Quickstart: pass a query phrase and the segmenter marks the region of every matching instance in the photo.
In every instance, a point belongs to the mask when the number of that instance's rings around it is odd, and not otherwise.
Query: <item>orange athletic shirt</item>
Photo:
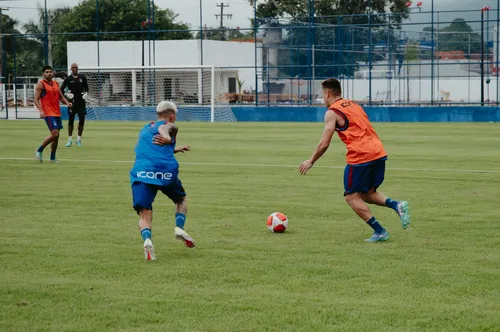
[[[329,110],[335,112],[345,120],[345,126],[336,128],[339,137],[346,146],[347,150],[346,160],[348,164],[361,164],[373,161],[388,156],[380,139],[376,133],[362,107],[353,101],[340,99],[330,106]]]
[[[59,101],[60,91],[59,86],[57,82],[53,80],[50,83],[42,79],[42,83],[44,88],[41,95],[41,105],[44,112],[46,116],[59,117],[61,116]]]

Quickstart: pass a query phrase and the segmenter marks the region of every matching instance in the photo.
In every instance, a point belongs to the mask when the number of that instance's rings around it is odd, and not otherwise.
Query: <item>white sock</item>
[[[68,141],[72,141],[72,136],[69,136],[68,139]]]
[[[77,140],[80,141],[81,141],[81,136],[77,136]]]

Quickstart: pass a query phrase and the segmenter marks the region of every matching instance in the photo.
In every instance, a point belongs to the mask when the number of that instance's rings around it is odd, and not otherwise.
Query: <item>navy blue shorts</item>
[[[63,127],[61,117],[47,116],[44,119],[50,131],[54,130],[55,129],[59,130],[63,129]]]
[[[344,173],[344,185],[345,191],[344,195],[356,193],[366,193],[373,189],[376,189],[383,183],[385,174],[385,163],[388,157],[384,157],[374,161],[357,165],[346,165]]]
[[[167,186],[161,186],[140,182],[134,182],[132,185],[133,207],[138,213],[142,209],[153,210],[152,205],[154,201],[158,191],[160,191],[175,203],[179,203],[183,200],[186,195],[185,191],[180,180],[178,179],[171,184]]]

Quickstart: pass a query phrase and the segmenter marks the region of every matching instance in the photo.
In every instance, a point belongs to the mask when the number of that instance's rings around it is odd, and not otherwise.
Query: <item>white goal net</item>
[[[205,66],[165,67],[149,66],[147,67],[89,67],[79,68],[79,73],[84,75],[87,79],[89,87],[87,102],[87,111],[88,117],[100,120],[151,120],[155,118],[155,107],[162,100],[175,101],[179,108],[178,121],[199,121],[222,122],[237,121],[226,99],[226,88],[223,80],[236,74],[230,70],[226,71],[213,66]]]

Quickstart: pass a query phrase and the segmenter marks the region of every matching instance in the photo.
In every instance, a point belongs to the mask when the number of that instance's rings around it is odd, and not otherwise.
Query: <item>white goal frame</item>
[[[198,70],[198,103],[203,106],[203,77],[202,70],[210,70],[210,122],[215,122],[216,91],[215,90],[216,69],[217,67],[213,65],[188,65],[184,66],[180,65],[175,65],[171,66],[106,66],[84,67],[79,67],[78,70],[83,73],[91,71],[97,73],[101,71],[110,72],[117,72],[124,71],[132,73],[132,102],[137,104],[137,89],[136,78],[137,72],[140,72],[144,70],[159,70],[166,71],[170,70],[174,71],[185,70]],[[71,75],[71,69],[69,66],[68,71],[68,75]]]

